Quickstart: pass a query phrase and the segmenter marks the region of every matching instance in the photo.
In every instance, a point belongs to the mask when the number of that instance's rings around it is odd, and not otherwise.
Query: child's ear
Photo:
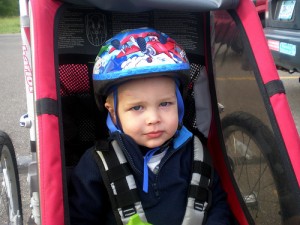
[[[104,105],[105,107],[108,111],[111,117],[114,124],[116,124],[116,116],[115,111],[113,106],[110,102],[106,102]]]

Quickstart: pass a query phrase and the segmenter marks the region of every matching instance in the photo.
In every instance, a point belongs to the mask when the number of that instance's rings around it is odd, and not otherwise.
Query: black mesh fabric
[[[63,125],[64,143],[66,158],[66,165],[75,165],[85,150],[93,145],[96,138],[96,106],[94,100],[93,92],[90,83],[89,71],[87,65],[83,64],[68,64],[59,66],[60,91],[62,106],[62,115]]]
[[[69,96],[90,93],[90,88],[88,72],[88,67],[84,64],[65,64],[67,65],[62,65],[59,67],[60,81],[60,87],[61,85],[60,94],[62,96]]]

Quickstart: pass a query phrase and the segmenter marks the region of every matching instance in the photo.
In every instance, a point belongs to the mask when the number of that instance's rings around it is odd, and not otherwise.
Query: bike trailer
[[[1,135],[1,167],[8,200],[9,216],[7,224],[21,224],[25,223],[51,225],[70,224],[68,210],[68,175],[86,149],[94,145],[95,140],[106,138],[105,116],[98,111],[94,99],[91,79],[93,64],[101,45],[106,40],[122,30],[141,27],[153,27],[171,36],[185,49],[191,64],[191,81],[186,88],[187,96],[185,100],[186,111],[184,121],[186,126],[203,141],[211,153],[215,169],[220,175],[223,187],[228,194],[228,202],[238,224],[299,224],[300,220],[300,139],[290,109],[283,84],[280,80],[266,41],[260,19],[252,2],[248,0],[209,0],[203,1],[181,0],[145,0],[141,1],[123,0],[67,0],[63,1],[45,0],[20,0],[21,29],[28,114],[21,118],[21,125],[30,129],[30,135],[32,162],[28,166],[28,179],[31,198],[30,219],[24,217],[25,207],[21,208],[17,169],[13,166],[15,160],[11,141],[6,134]]]

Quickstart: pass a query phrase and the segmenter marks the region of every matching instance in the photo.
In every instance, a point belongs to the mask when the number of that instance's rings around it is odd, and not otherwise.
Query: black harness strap
[[[193,172],[201,174],[201,178],[199,184],[200,185],[190,185],[189,193],[189,197],[195,198],[195,202],[194,207],[196,210],[203,211],[205,202],[210,202],[211,198],[211,190],[208,188],[210,185],[212,171],[212,167],[208,164],[204,162],[200,161],[194,161],[193,165]]]
[[[119,225],[123,225],[123,224],[120,218],[119,213],[117,209],[118,208],[114,193],[112,188],[111,185],[110,179],[107,172],[105,165],[102,160],[101,158],[96,151],[101,151],[106,153],[109,154],[109,147],[108,142],[102,141],[98,141],[95,147],[96,152],[95,150],[94,152],[95,158],[101,174],[103,181],[104,184],[108,193],[113,212],[115,216],[117,224]]]
[[[125,218],[129,217],[137,213],[135,206],[135,203],[140,201],[137,189],[129,187],[126,177],[132,176],[127,161],[121,164],[116,153],[113,148],[109,144],[109,146],[102,145],[98,143],[96,151],[97,157],[96,155],[98,165],[105,185],[108,191],[113,211],[117,220],[118,224],[122,225],[123,223],[120,217],[119,209],[121,209],[122,216]]]
[[[128,164],[126,163],[122,164],[121,164],[114,166],[116,167],[111,168],[107,171],[108,175],[112,181],[115,181],[125,176],[127,176],[131,174],[130,170],[129,172]]]
[[[193,166],[193,171],[202,175],[208,178],[211,178],[212,170],[212,166],[205,162],[201,161],[194,161]]]
[[[189,193],[189,197],[195,198],[196,199],[194,207],[195,207],[195,209],[202,211],[204,206],[204,203],[207,202],[208,202],[209,196],[207,188],[202,187],[195,185],[191,185],[190,188]],[[202,207],[199,207],[200,206]]]

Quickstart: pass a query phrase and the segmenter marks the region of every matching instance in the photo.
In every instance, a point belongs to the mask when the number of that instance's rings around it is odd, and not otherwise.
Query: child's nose
[[[153,109],[154,110],[149,110],[147,116],[147,124],[155,124],[160,122],[160,118],[159,113],[157,110]]]

